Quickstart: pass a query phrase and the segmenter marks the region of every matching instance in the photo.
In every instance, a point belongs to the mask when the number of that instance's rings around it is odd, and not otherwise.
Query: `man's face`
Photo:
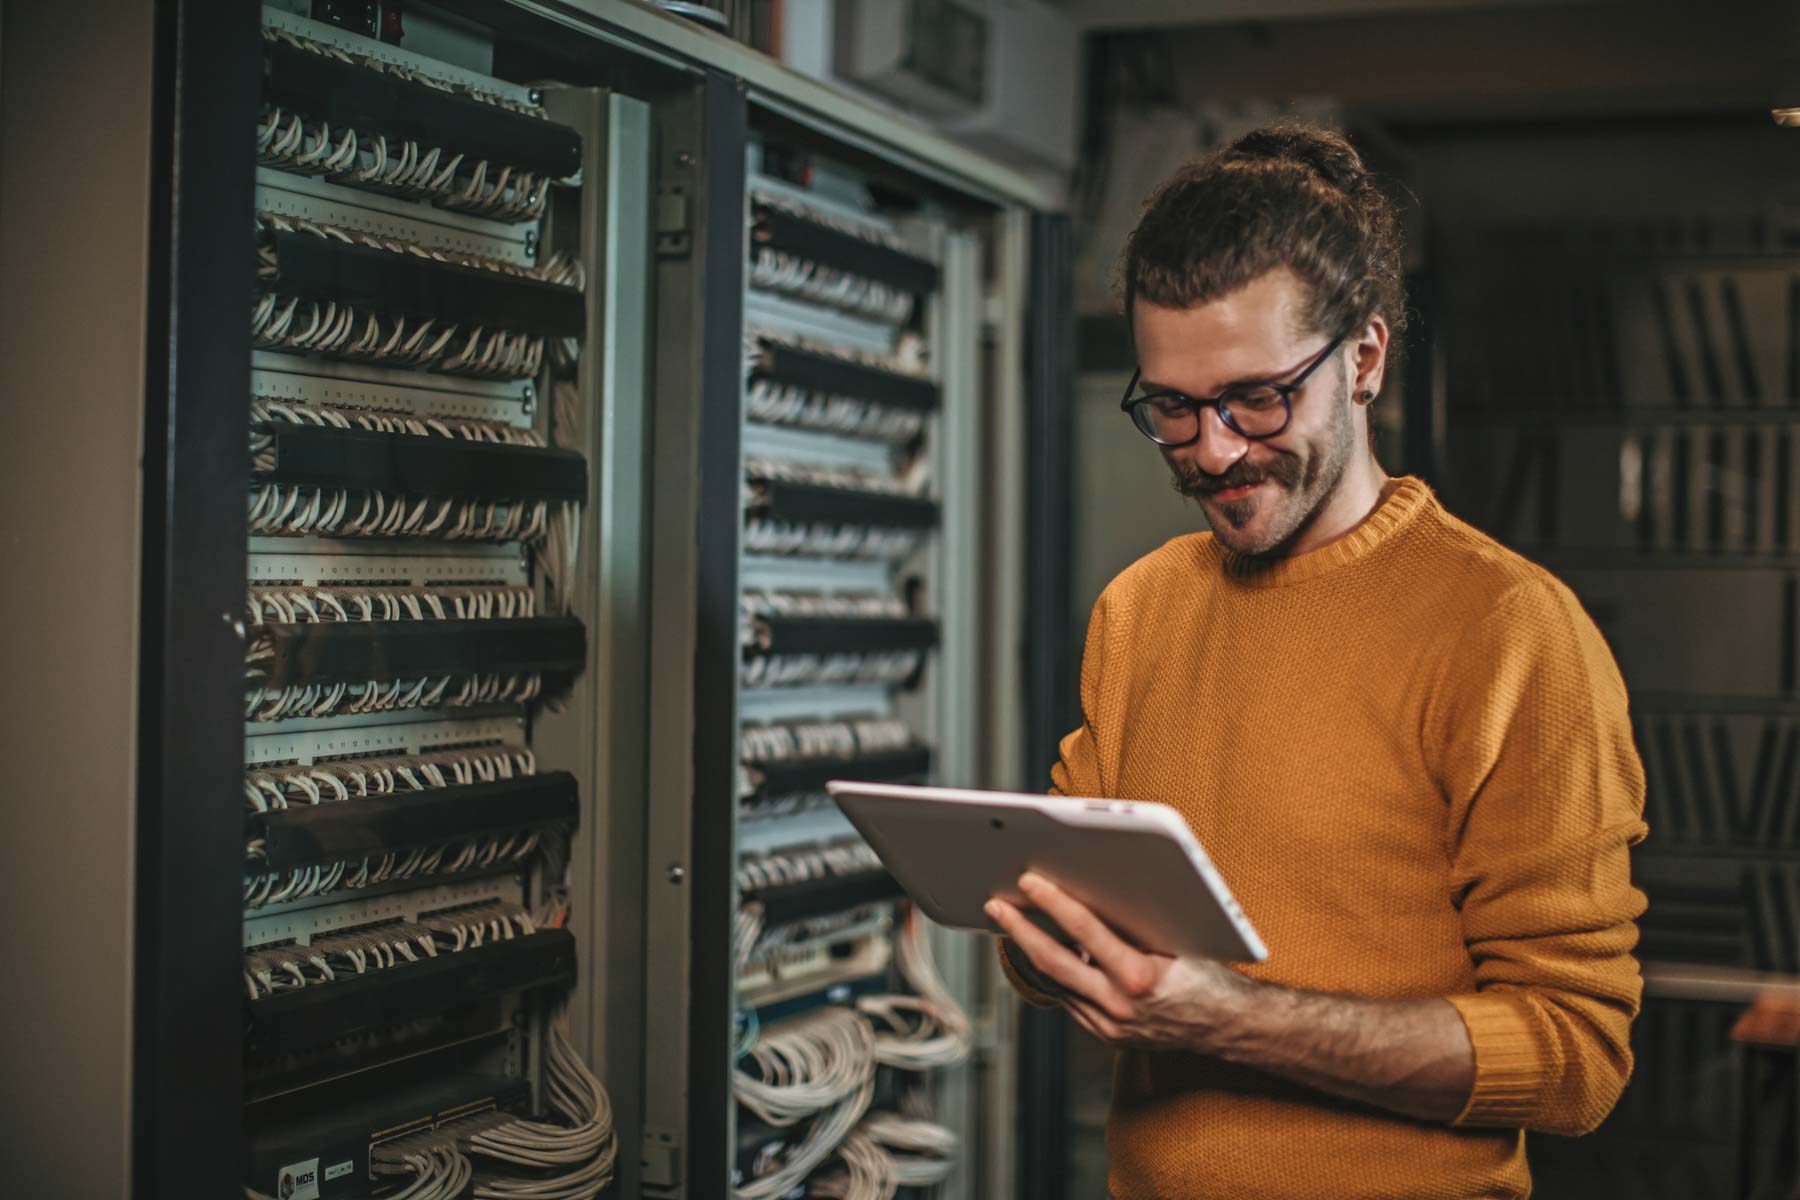
[[[1280,434],[1259,441],[1244,438],[1223,423],[1213,407],[1201,410],[1199,439],[1187,446],[1160,447],[1173,473],[1176,490],[1199,502],[1215,535],[1227,548],[1244,555],[1267,555],[1284,547],[1331,496],[1362,436],[1349,397],[1349,349],[1341,349],[1314,371],[1291,399],[1291,418]],[[1279,267],[1222,298],[1188,309],[1163,308],[1140,299],[1134,303],[1133,326],[1142,379],[1140,394],[1166,389],[1194,397],[1211,397],[1242,382],[1287,382],[1314,360],[1337,332],[1306,331],[1304,284],[1289,270]]]

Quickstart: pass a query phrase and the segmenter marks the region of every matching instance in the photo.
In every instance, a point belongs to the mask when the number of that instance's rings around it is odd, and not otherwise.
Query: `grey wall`
[[[0,407],[0,546],[10,579],[0,591],[0,675],[8,690],[0,727],[0,912],[0,1080],[0,1170],[8,1195],[100,1199],[127,1194],[135,759],[141,408],[143,399],[151,6],[109,0],[82,5],[11,3],[5,7],[0,62],[0,361],[6,362],[5,401]]]
[[[1169,472],[1156,448],[1137,431],[1118,406],[1129,373],[1083,373],[1076,388],[1075,489],[1071,611],[1078,648],[1093,604],[1109,581],[1131,563],[1173,538],[1207,528],[1201,509],[1172,490]]]

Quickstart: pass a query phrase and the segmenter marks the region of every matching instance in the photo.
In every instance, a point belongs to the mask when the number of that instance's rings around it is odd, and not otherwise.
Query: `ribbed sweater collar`
[[[1243,556],[1225,548],[1215,536],[1202,539],[1208,556],[1232,581],[1247,587],[1268,588],[1286,586],[1319,577],[1365,558],[1435,504],[1435,498],[1429,486],[1416,477],[1397,477],[1386,497],[1366,519],[1348,533],[1325,546],[1305,554],[1271,560]]]

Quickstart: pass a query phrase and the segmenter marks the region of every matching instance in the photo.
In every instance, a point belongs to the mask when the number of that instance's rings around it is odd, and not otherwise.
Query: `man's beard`
[[[1332,401],[1333,420],[1316,441],[1305,444],[1299,453],[1279,453],[1267,463],[1254,464],[1242,458],[1218,475],[1175,467],[1172,485],[1182,496],[1201,502],[1208,513],[1216,536],[1235,552],[1252,557],[1277,555],[1307,524],[1335,491],[1349,462],[1354,436],[1346,385]],[[1266,481],[1275,495],[1254,496],[1232,501],[1213,500],[1214,493]],[[1245,530],[1260,508],[1270,511],[1269,526],[1252,540],[1233,535]]]

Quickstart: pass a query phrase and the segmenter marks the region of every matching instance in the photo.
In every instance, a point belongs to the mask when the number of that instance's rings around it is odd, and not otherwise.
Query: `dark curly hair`
[[[1255,130],[1178,171],[1154,193],[1127,244],[1121,275],[1127,320],[1137,297],[1171,309],[1196,306],[1230,293],[1273,268],[1287,266],[1310,287],[1310,321],[1320,333],[1336,336],[1379,313],[1392,331],[1391,347],[1397,352],[1406,321],[1402,266],[1403,244],[1398,214],[1349,142],[1337,133],[1296,125],[1279,125]]]

